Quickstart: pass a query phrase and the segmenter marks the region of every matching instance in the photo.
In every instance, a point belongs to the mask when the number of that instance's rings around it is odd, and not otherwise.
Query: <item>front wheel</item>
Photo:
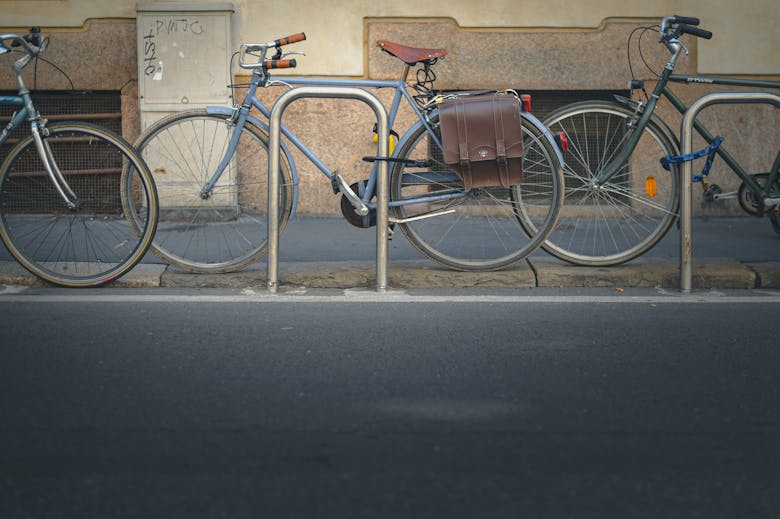
[[[70,191],[68,198],[76,204],[70,208],[50,177],[31,134],[22,140],[10,151],[0,170],[0,236],[10,252],[26,269],[50,283],[70,287],[91,287],[109,282],[123,275],[139,262],[151,244],[157,222],[158,210],[155,187],[148,169],[129,144],[117,135],[97,126],[86,123],[63,123],[48,125],[48,135],[42,137],[45,149],[53,165],[62,175],[63,191]],[[126,204],[122,199],[122,185],[131,185],[135,196]]]
[[[647,251],[663,237],[677,217],[679,201],[679,168],[674,164],[668,172],[660,164],[660,158],[678,154],[675,147],[662,129],[652,119],[644,129],[637,145],[626,164],[611,179],[597,183],[597,176],[617,156],[632,133],[637,118],[634,112],[617,103],[586,101],[565,106],[550,114],[543,122],[555,134],[563,133],[568,141],[568,150],[564,154],[565,200],[557,226],[542,247],[551,254],[572,264],[587,266],[606,266],[619,264],[635,258]]]
[[[160,200],[160,222],[152,247],[154,253],[172,266],[194,273],[224,273],[238,270],[258,260],[267,253],[268,137],[265,131],[247,122],[242,129],[229,162],[211,191],[205,188],[227,153],[236,128],[231,116],[211,113],[202,109],[177,113],[161,120],[146,130],[136,143],[136,147],[148,165],[156,182]],[[283,232],[292,210],[293,185],[290,167],[285,155],[280,152],[279,185],[279,233]]]
[[[441,150],[423,125],[407,140],[398,154],[399,158],[418,162],[395,162],[390,179],[390,201],[395,219],[410,243],[426,256],[452,269],[466,271],[489,271],[507,267],[525,258],[539,247],[553,227],[560,209],[563,192],[561,168],[555,148],[531,122],[523,117],[524,145],[524,179],[523,184],[509,188],[498,187],[478,188],[464,193],[463,183],[443,161]],[[438,117],[434,114],[430,120],[438,135]]]

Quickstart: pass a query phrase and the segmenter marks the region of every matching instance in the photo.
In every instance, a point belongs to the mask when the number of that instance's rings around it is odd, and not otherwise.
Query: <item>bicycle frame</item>
[[[695,83],[715,85],[752,87],[759,88],[780,89],[780,82],[764,80],[753,80],[736,78],[710,77],[675,74],[670,74],[668,78],[669,82],[690,84]],[[716,152],[726,163],[733,172],[742,179],[752,192],[757,193],[764,191],[728,151],[723,146],[719,146]],[[667,84],[663,84],[662,94],[682,116],[690,108],[676,96]],[[697,132],[709,145],[713,142],[715,138],[700,121],[696,120],[693,125]],[[778,169],[780,169],[780,151],[779,149],[769,174],[767,186],[771,186],[778,178]]]
[[[22,107],[13,116],[9,124],[5,125],[0,133],[0,145],[4,144],[12,132],[21,126],[28,117],[29,112],[35,113],[31,98],[28,93],[23,96],[0,96],[0,104],[5,105],[17,105]]]
[[[597,176],[596,183],[602,185],[611,179],[627,163],[639,140],[645,127],[653,116],[657,102],[660,97],[665,97],[680,114],[685,114],[689,107],[669,88],[668,83],[705,84],[780,89],[780,82],[765,80],[755,80],[735,78],[713,77],[677,74],[672,73],[681,48],[675,52],[662,73],[647,103],[641,110],[641,115],[635,125],[631,135],[624,145],[617,158],[607,165],[601,173]],[[720,145],[716,152],[726,163],[735,174],[756,194],[765,191],[744,169],[724,147]],[[768,177],[767,186],[772,186],[778,179],[778,169],[780,169],[780,152],[779,150]],[[696,130],[707,143],[711,144],[715,138],[700,121],[695,121],[694,126]]]
[[[396,157],[398,152],[413,133],[423,126],[435,143],[441,146],[441,142],[430,123],[428,116],[421,111],[407,89],[407,83],[403,80],[341,80],[322,78],[286,77],[275,82],[290,86],[312,86],[351,87],[369,89],[391,88],[395,91],[388,115],[388,125],[392,129],[403,99],[412,108],[418,119],[400,138],[390,158]],[[205,108],[210,113],[234,116],[236,129],[226,153],[210,180],[203,189],[203,196],[207,196],[227,167],[236,149],[242,128],[247,120],[268,132],[268,123],[248,114],[252,108],[256,108],[267,121],[270,117],[271,109],[264,105],[256,96],[257,87],[266,87],[269,78],[258,72],[253,72],[249,87],[242,104],[233,108],[213,106]],[[332,170],[287,127],[282,124],[280,128],[281,133],[324,175],[336,186],[337,174]],[[462,192],[422,196],[409,200],[396,200],[389,203],[390,208],[407,204],[436,202],[461,198],[468,196]],[[373,163],[364,194],[360,197],[362,201],[370,210],[376,210],[376,203],[370,201],[375,195],[378,166]],[[285,154],[291,167],[293,178],[293,200],[291,217],[295,215],[298,198],[298,180],[297,169],[287,147],[282,143],[282,150]],[[537,118],[530,114],[522,113],[523,117],[533,123],[552,144],[558,155],[559,160],[563,165],[563,158],[551,133]]]

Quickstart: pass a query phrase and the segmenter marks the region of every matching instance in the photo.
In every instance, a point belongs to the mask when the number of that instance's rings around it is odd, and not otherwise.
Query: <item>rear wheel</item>
[[[412,163],[395,162],[390,183],[390,200],[395,218],[410,243],[426,256],[453,269],[467,271],[488,271],[506,267],[528,256],[541,244],[554,225],[560,207],[563,187],[559,161],[554,147],[530,121],[522,119],[524,134],[524,179],[523,184],[509,188],[496,187],[478,188],[464,193],[462,180],[443,162],[441,150],[422,125],[400,149],[397,157],[420,162]],[[414,198],[428,197],[428,202],[414,203]],[[434,127],[438,127],[438,118],[434,115],[430,119]]]

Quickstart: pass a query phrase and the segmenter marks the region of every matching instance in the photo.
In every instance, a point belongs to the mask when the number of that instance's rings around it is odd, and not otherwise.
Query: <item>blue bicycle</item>
[[[16,110],[0,133],[3,161],[0,167],[0,236],[9,251],[22,266],[50,283],[71,287],[90,287],[110,282],[125,274],[139,262],[152,243],[158,216],[155,186],[150,172],[131,145],[119,136],[101,127],[82,122],[47,123],[34,106],[32,97],[22,78],[22,70],[45,50],[45,40],[37,27],[25,36],[0,34],[0,55],[19,50],[23,54],[12,66],[18,85],[18,96],[0,96],[0,104],[15,106]],[[29,133],[18,132],[28,123]]]
[[[297,78],[271,79],[272,69],[295,67],[295,60],[283,53],[282,46],[306,39],[303,33],[264,44],[243,44],[240,53],[240,66],[253,72],[242,103],[233,107],[211,107],[174,114],[149,127],[135,144],[152,171],[159,192],[161,217],[152,250],[171,265],[192,272],[229,272],[245,267],[266,253],[267,232],[268,118],[271,111],[256,96],[257,89],[279,84],[352,87],[395,90],[387,118],[392,129],[403,99],[411,108],[418,120],[401,135],[390,157],[374,158],[368,178],[350,185],[334,172],[287,127],[281,126],[282,140],[279,174],[279,232],[294,214],[298,195],[298,172],[289,147],[295,147],[325,175],[341,198],[341,211],[348,222],[363,229],[375,225],[377,159],[390,161],[390,227],[398,226],[411,243],[426,256],[453,269],[478,271],[504,268],[530,255],[543,241],[555,224],[563,196],[562,159],[554,137],[530,112],[522,112],[525,151],[523,184],[509,188],[481,188],[464,190],[462,180],[442,160],[437,107],[444,96],[433,90],[433,65],[447,53],[444,49],[415,48],[385,41],[378,42],[381,49],[403,62],[402,78],[394,81]],[[411,67],[416,67],[415,80],[406,83]]]

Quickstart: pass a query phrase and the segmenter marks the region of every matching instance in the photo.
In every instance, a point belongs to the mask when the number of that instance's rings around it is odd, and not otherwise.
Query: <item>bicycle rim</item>
[[[234,129],[232,122],[224,116],[196,110],[170,116],[151,127],[137,142],[139,152],[148,164],[156,183],[160,201],[160,220],[152,249],[155,254],[170,264],[185,271],[200,273],[222,273],[238,270],[257,260],[267,252],[267,192],[268,158],[267,135],[260,129],[248,124],[244,127],[233,158],[211,191],[204,194],[204,189],[227,151]],[[292,208],[292,183],[289,165],[283,153],[280,160],[280,233],[284,230]]]
[[[571,105],[551,114],[544,122],[554,134],[564,133],[568,141],[568,150],[564,154],[565,199],[557,225],[543,245],[544,249],[556,257],[577,265],[594,266],[616,265],[638,257],[649,249],[663,237],[677,216],[679,200],[678,193],[679,173],[675,165],[670,172],[663,169],[659,162],[662,157],[676,154],[676,148],[660,128],[651,121],[644,130],[637,146],[629,160],[612,179],[600,185],[594,179],[616,156],[631,132],[630,125],[634,120],[633,112],[613,103],[586,102]]]
[[[69,209],[47,173],[31,135],[20,141],[9,154],[0,172],[0,236],[13,256],[28,270],[47,281],[61,286],[78,287],[96,286],[115,280],[137,264],[151,244],[157,220],[157,201],[153,183],[146,167],[127,142],[105,129],[85,123],[64,123],[48,126],[49,135],[43,138],[67,184],[76,196],[78,207]],[[136,198],[131,202],[136,222],[131,224],[121,197],[121,187],[123,174],[135,187]]]
[[[395,217],[402,222],[400,226],[410,243],[426,256],[452,269],[467,271],[486,271],[504,268],[523,259],[536,250],[553,227],[563,194],[560,166],[554,149],[535,127],[523,118],[525,136],[524,147],[524,180],[521,185],[510,188],[495,187],[475,189],[464,194],[462,183],[443,161],[441,151],[423,127],[409,139],[399,153],[399,157],[427,162],[429,166],[422,168],[396,162],[391,179],[391,201],[407,201],[405,205],[393,208]],[[410,203],[416,198],[426,196],[455,194],[456,199],[433,202]],[[436,125],[437,119],[434,115],[432,122]],[[532,225],[520,225],[530,221]]]

